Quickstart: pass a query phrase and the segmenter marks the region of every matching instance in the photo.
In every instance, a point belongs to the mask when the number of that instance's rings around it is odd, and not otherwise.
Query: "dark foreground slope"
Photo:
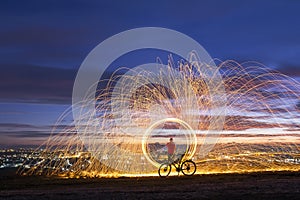
[[[262,173],[240,174],[204,175],[200,175],[189,177],[170,177],[163,179],[158,177],[144,178],[127,178],[105,179],[64,179],[40,177],[22,177],[14,175],[10,170],[0,170],[0,199],[73,199],[166,199],[264,199],[300,199],[300,173],[292,172]]]

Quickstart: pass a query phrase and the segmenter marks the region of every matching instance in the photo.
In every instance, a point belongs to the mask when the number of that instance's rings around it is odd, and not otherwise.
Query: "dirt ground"
[[[41,200],[46,199],[114,199],[179,199],[183,200],[188,199],[280,199],[300,199],[300,172],[289,172],[238,174],[204,175],[195,175],[191,177],[176,176],[165,178],[154,177],[134,178],[118,178],[108,179],[104,178],[86,179],[64,179],[41,177],[22,177],[15,175],[12,171],[0,169],[0,199],[37,199]]]

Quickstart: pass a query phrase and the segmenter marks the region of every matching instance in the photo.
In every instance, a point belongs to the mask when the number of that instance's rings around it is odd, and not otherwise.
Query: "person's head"
[[[173,138],[170,138],[170,142],[174,141],[173,140]]]

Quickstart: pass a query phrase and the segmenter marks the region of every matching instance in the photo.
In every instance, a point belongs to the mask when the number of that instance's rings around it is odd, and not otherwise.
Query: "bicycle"
[[[159,176],[162,177],[167,177],[170,173],[172,169],[172,165],[174,166],[179,176],[180,171],[186,176],[192,176],[196,171],[196,164],[191,160],[186,160],[182,162],[183,158],[185,154],[182,154],[180,158],[179,157],[176,161],[169,163],[171,162],[161,164],[161,165],[158,170]]]

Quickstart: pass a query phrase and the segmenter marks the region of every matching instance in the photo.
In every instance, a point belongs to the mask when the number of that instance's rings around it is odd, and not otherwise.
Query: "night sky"
[[[101,42],[110,36],[129,29],[148,26],[163,27],[179,31],[191,37],[197,41],[207,50],[211,57],[223,60],[231,59],[239,62],[248,61],[258,61],[300,81],[300,1],[293,0],[247,1],[219,1],[213,0],[201,1],[94,1],[74,0],[70,1],[30,0],[22,1],[10,0],[0,2],[0,63],[1,69],[0,80],[1,84],[0,103],[0,146],[32,145],[39,144],[50,134],[51,128],[61,113],[71,105],[72,89],[74,80],[79,66],[90,51]],[[155,59],[151,57],[145,58],[138,57],[140,60]],[[128,66],[136,62],[133,60],[128,60]]]

